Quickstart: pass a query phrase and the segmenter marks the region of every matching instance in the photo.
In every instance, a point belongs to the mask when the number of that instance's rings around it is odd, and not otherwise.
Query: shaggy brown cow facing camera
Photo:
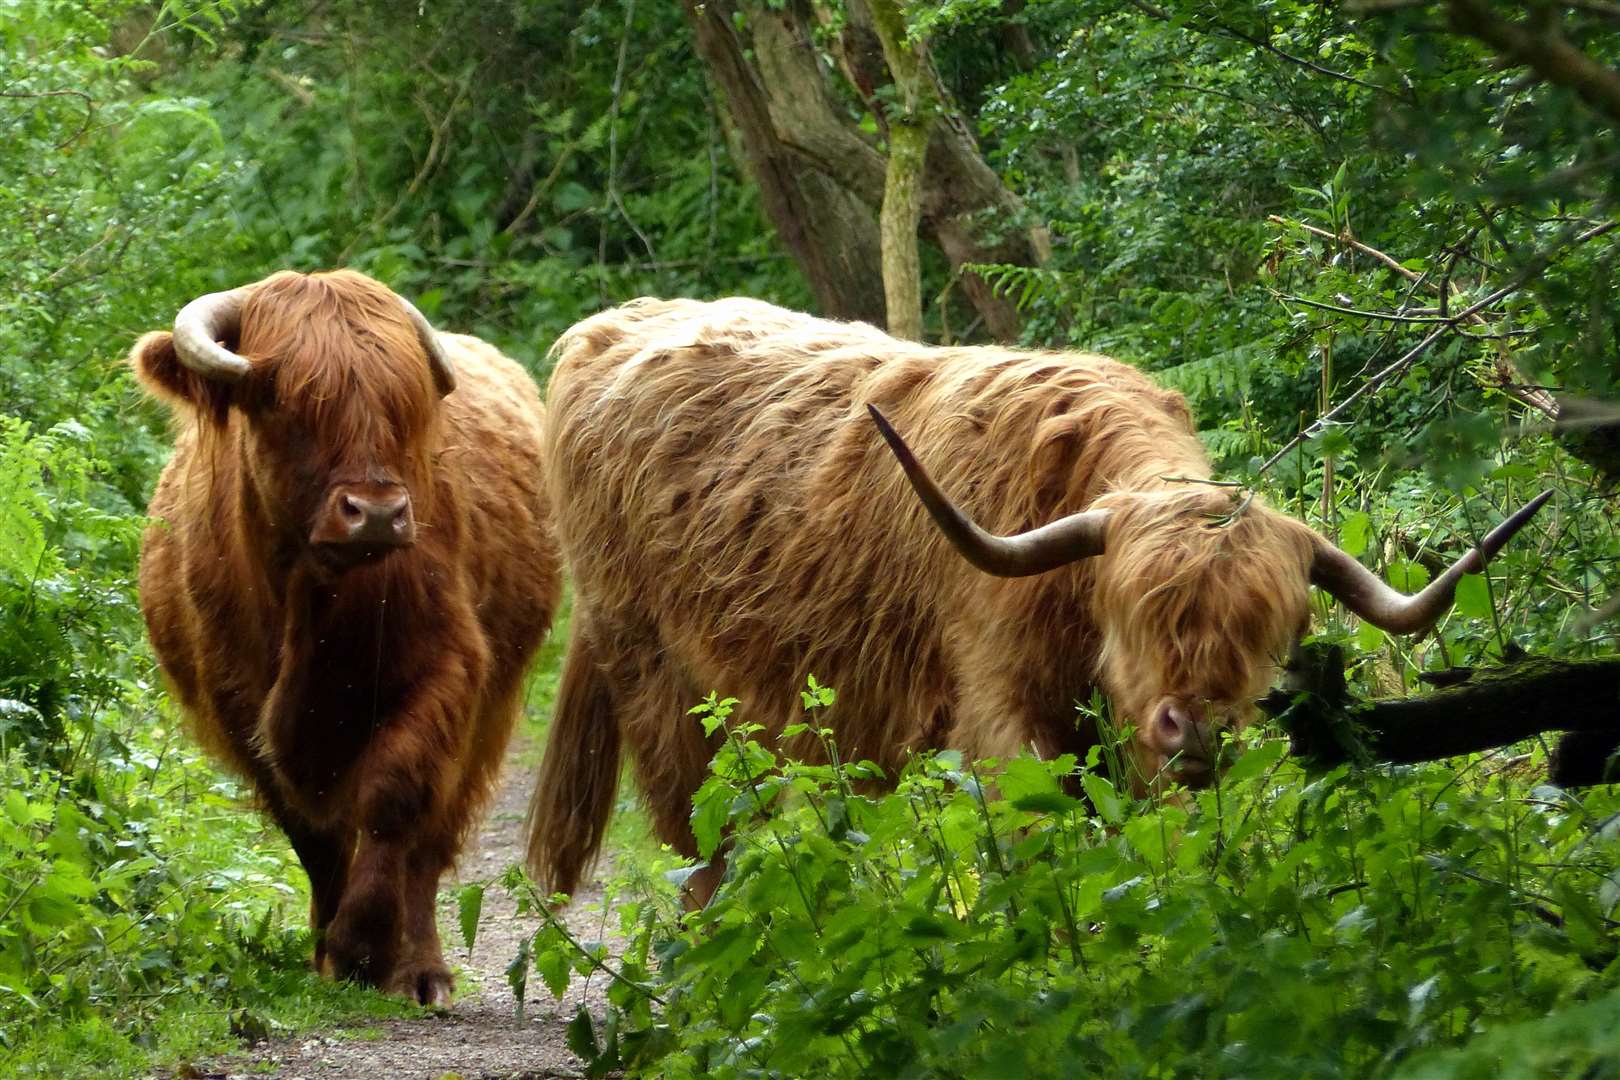
[[[144,387],[174,406],[180,423],[176,449],[152,500],[139,577],[142,604],[156,655],[199,740],[210,753],[247,780],[291,842],[310,878],[316,967],[434,1005],[447,1004],[452,980],[441,951],[434,911],[437,886],[491,788],[520,703],[521,677],[559,602],[560,579],[541,476],[541,410],[535,386],[519,366],[476,338],[437,333],[413,306],[363,274],[341,271],[323,274],[279,273],[260,283],[193,301],[176,318],[174,331],[146,334],[131,359]]]
[[[742,697],[747,718],[774,733],[798,717],[798,691],[810,673],[840,694],[827,718],[843,754],[899,770],[912,749],[951,747],[973,757],[1012,755],[1032,744],[1043,756],[1084,752],[1098,734],[1077,722],[1075,705],[1100,687],[1135,733],[1132,749],[1146,789],[1163,776],[1194,784],[1211,775],[1215,732],[1244,724],[1308,622],[1313,582],[1370,622],[1395,633],[1424,630],[1447,609],[1461,573],[1476,570],[1541,503],[1540,499],[1414,598],[1398,593],[1307,526],[1220,487],[1171,480],[1211,475],[1183,398],[1107,357],[979,347],[937,348],[896,340],[868,326],[821,320],[745,299],[711,302],[639,300],[581,322],[558,341],[546,423],[547,480],[575,590],[571,643],[529,829],[530,866],[550,888],[569,893],[598,848],[612,801],[623,740],[661,837],[690,856],[689,804],[714,749],[685,710],[713,688]],[[920,465],[881,417],[912,440]],[[712,869],[695,889],[701,898],[716,882]]]

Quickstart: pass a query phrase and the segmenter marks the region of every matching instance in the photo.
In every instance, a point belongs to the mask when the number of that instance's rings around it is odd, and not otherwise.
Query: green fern
[[[39,571],[46,549],[44,525],[52,516],[44,493],[42,473],[43,464],[42,440],[29,436],[29,424],[0,416],[0,571],[21,582],[31,581]]]

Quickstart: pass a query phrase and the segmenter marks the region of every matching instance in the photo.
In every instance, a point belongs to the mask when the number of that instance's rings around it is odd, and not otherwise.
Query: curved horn
[[[975,523],[942,492],[878,409],[868,403],[870,414],[900,463],[922,503],[951,544],[975,567],[994,576],[1017,577],[1039,574],[1085,558],[1104,553],[1109,510],[1095,510],[1076,513],[1027,532],[1008,536],[991,535]]]
[[[455,389],[457,382],[454,368],[437,333],[424,315],[407,299],[399,297],[416,332],[419,340],[429,359],[437,389],[441,397],[449,394]]]
[[[250,373],[251,365],[246,359],[219,344],[219,339],[235,337],[239,331],[242,309],[252,287],[240,287],[232,290],[207,294],[187,303],[176,316],[172,335],[176,356],[185,367],[206,378],[229,382],[239,381]]]
[[[1534,498],[1496,527],[1481,542],[1416,595],[1409,596],[1390,586],[1352,557],[1316,533],[1314,559],[1311,572],[1312,581],[1367,622],[1389,633],[1407,634],[1428,630],[1451,606],[1458,581],[1464,574],[1479,572],[1554,494],[1550,488]]]

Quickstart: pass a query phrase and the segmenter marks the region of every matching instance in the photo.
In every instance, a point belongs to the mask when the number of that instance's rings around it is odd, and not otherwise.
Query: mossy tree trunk
[[[888,154],[880,222],[883,279],[888,328],[891,334],[913,340],[922,339],[921,268],[918,246],[918,228],[921,217],[921,179],[938,102],[924,68],[923,44],[908,39],[904,18],[895,0],[867,0],[898,98],[888,126]]]
[[[905,74],[897,75],[881,44],[871,0],[847,0],[836,20],[811,0],[788,0],[770,5],[734,0],[683,0],[698,52],[729,112],[732,127],[761,190],[765,211],[814,289],[824,314],[885,323],[882,218],[885,204],[894,218],[913,216],[910,236],[920,234],[938,247],[991,337],[1014,340],[1022,323],[1017,308],[964,266],[975,263],[1038,266],[1049,252],[1044,228],[1026,223],[1023,202],[986,163],[968,124],[955,111],[924,51],[906,48],[915,65],[910,84],[935,108],[916,132],[901,131],[906,111],[887,104],[903,98]],[[878,120],[878,135],[865,130],[849,106],[852,95]],[[891,169],[890,155],[898,144],[902,160]],[[890,328],[907,337],[906,325],[889,322]],[[885,0],[897,18],[898,4]]]

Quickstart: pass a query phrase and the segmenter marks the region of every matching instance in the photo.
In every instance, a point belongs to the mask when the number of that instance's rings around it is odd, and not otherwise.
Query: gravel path
[[[243,1080],[267,1076],[291,1080],[529,1080],[583,1076],[580,1061],[567,1049],[565,1031],[583,999],[599,1019],[605,1002],[604,979],[574,979],[562,1001],[555,1000],[534,973],[530,974],[524,1017],[519,1020],[504,970],[516,955],[519,941],[539,928],[539,918],[517,916],[515,902],[496,884],[486,890],[475,948],[469,959],[458,929],[455,894],[461,881],[496,878],[509,864],[521,861],[523,818],[535,771],[509,755],[494,805],[474,843],[463,854],[456,881],[441,886],[439,920],[448,958],[457,975],[456,999],[447,1015],[392,1021],[365,1021],[357,1028],[335,1031],[309,1031],[270,1040],[229,1058],[199,1063],[177,1074],[189,1080]],[[577,938],[613,941],[614,922],[599,910],[602,886],[594,881],[561,916]]]

